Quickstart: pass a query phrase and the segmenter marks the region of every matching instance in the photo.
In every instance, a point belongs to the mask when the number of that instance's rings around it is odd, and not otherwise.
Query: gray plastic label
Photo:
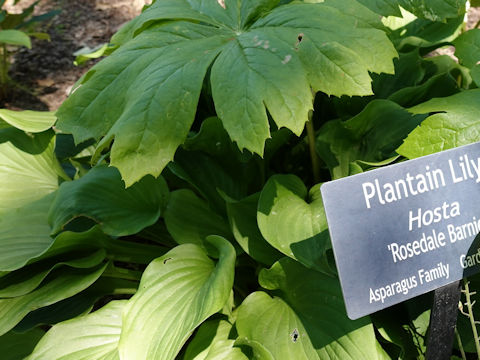
[[[348,315],[353,320],[430,291],[480,271],[480,250],[478,241],[474,241],[480,230],[480,142],[370,171],[322,184],[321,191],[337,266]]]

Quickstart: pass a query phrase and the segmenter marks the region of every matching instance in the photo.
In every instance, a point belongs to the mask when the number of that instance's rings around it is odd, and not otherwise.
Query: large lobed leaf
[[[120,32],[113,41],[121,47],[89,72],[81,85],[57,112],[59,129],[73,133],[77,143],[90,138],[102,139],[97,147],[97,155],[113,141],[111,152],[111,164],[118,167],[128,187],[146,174],[159,175],[168,162],[172,160],[177,147],[184,142],[194,119],[199,96],[207,70],[211,68],[210,76],[211,88],[216,111],[231,139],[240,147],[263,155],[265,141],[270,135],[267,110],[278,127],[288,127],[298,136],[302,131],[313,101],[311,89],[334,95],[366,95],[371,93],[369,72],[393,72],[392,58],[397,56],[393,46],[381,30],[381,23],[376,15],[353,0],[340,3],[333,0],[315,4],[296,3],[275,7],[277,1],[265,1],[256,2],[227,0],[223,2],[192,0],[165,0],[156,2]],[[371,52],[371,43],[377,44],[377,51]]]

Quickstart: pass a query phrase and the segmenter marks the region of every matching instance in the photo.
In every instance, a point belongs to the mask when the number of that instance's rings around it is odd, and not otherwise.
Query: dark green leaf
[[[66,269],[51,276],[38,288],[34,291],[26,295],[9,299],[0,299],[0,334],[5,334],[24,318],[28,313],[41,307],[47,306],[72,296],[82,291],[96,281],[106,268],[106,264],[102,264],[94,268],[86,270],[70,269]]]
[[[263,237],[259,229],[257,222],[257,209],[260,193],[257,193],[239,201],[231,201],[227,203],[227,211],[231,229],[236,240],[245,252],[249,254],[253,259],[269,266],[282,257],[282,254],[270,245]]]
[[[104,166],[98,166],[89,171],[86,175],[75,181],[62,183],[53,202],[49,215],[49,221],[52,225],[53,233],[57,233],[63,230],[67,223],[80,216],[88,217],[99,223],[103,231],[108,234],[118,236],[134,234],[157,221],[168,200],[168,188],[162,177],[155,179],[151,176],[147,176],[130,188],[126,189],[117,169]]]
[[[350,163],[357,160],[372,162],[382,161],[395,155],[395,150],[406,136],[423,120],[426,116],[415,116],[393,102],[385,100],[375,100],[370,102],[360,114],[346,121],[335,120],[328,122],[320,129],[317,141],[317,149],[321,157],[327,164],[334,179],[350,175]]]
[[[2,360],[22,360],[26,357],[31,353],[35,346],[45,333],[43,330],[38,329],[34,329],[26,333],[21,334],[17,334],[12,332],[7,333],[0,337],[0,348],[2,352]]]
[[[185,189],[172,192],[170,198],[165,215],[165,222],[169,232],[178,244],[192,243],[203,247],[205,239],[208,235],[217,235],[234,240],[227,222],[220,216],[209,208],[205,201],[196,196],[192,191]]]

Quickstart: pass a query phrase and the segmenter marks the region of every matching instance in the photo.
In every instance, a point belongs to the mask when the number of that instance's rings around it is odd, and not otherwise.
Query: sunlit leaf
[[[271,353],[274,359],[318,360],[323,359],[367,360],[384,359],[386,355],[376,340],[373,327],[367,317],[354,321],[347,318],[338,280],[312,270],[308,270],[293,260],[285,258],[275,264],[268,270],[263,270],[260,274],[260,283],[264,288],[275,291],[276,296],[272,297],[264,292],[256,292],[249,295],[240,306],[236,324],[239,337],[260,343]]]
[[[416,114],[424,114],[435,113],[423,121],[419,127],[412,131],[404,142],[397,150],[398,153],[408,158],[414,158],[426,155],[479,141],[480,137],[480,121],[477,114],[480,112],[480,89],[475,89],[462,92],[453,96],[442,98],[437,98],[409,109],[410,112]]]
[[[180,245],[151,263],[144,272],[138,292],[129,301],[124,312],[122,332],[119,346],[120,358],[141,360],[174,359],[177,354],[194,329],[208,317],[221,309],[229,297],[233,283],[235,252],[232,245],[222,238],[211,236],[209,241],[218,251],[220,255],[219,260],[216,265],[199,246],[191,244]]]
[[[328,234],[328,228],[318,184],[309,191],[298,177],[291,175],[275,175],[269,179],[261,193],[258,204],[257,215],[258,226],[264,238],[274,247],[284,254],[302,263],[308,267],[323,271],[329,272],[328,263],[326,259],[326,252],[331,246]]]
[[[122,327],[122,311],[127,301],[112,301],[101,309],[88,315],[77,318],[60,323],[51,328],[36,346],[33,352],[26,360],[50,360],[54,359],[71,360],[119,360],[117,347]]]

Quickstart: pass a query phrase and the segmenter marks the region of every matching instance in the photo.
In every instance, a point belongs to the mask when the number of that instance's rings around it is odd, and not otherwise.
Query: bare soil
[[[93,48],[100,44],[107,43],[115,32],[125,23],[139,14],[146,1],[139,0],[42,0],[35,9],[35,13],[40,14],[53,10],[61,10],[61,13],[46,23],[39,24],[37,31],[48,32],[52,41],[32,40],[32,49],[22,48],[14,55],[10,75],[21,87],[12,91],[4,103],[0,102],[0,106],[12,109],[56,110],[68,95],[73,85],[96,61],[91,61],[85,66],[76,67],[73,63],[76,51],[85,47]],[[17,6],[7,3],[8,10],[12,12],[18,11],[31,4],[33,0],[18,1]]]

